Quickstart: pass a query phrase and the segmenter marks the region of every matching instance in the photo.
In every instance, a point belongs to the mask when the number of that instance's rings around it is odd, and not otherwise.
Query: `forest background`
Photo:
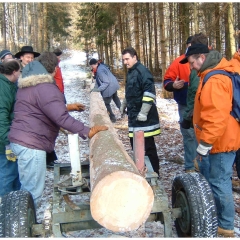
[[[22,46],[27,45],[33,46],[34,50],[39,52],[50,51],[57,47],[64,49],[77,49],[85,51],[88,59],[91,58],[92,54],[97,52],[99,57],[112,68],[113,72],[118,73],[123,73],[127,70],[122,66],[121,55],[121,51],[126,47],[131,46],[135,48],[142,63],[149,68],[154,75],[156,81],[161,81],[167,67],[176,57],[184,53],[186,49],[186,39],[191,35],[201,32],[205,34],[209,37],[209,43],[215,49],[222,53],[225,58],[230,59],[236,50],[240,39],[240,3],[236,2],[194,2],[190,3],[176,2],[132,2],[128,3],[102,2],[97,3],[91,2],[69,3],[63,2],[59,3],[35,2],[24,3],[20,2],[2,2],[0,5],[0,14],[2,17],[0,23],[0,45],[1,49],[9,49],[13,54],[19,51]]]

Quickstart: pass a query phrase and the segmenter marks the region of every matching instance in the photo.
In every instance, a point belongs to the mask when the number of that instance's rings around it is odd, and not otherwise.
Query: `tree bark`
[[[98,125],[105,125],[110,128],[106,131],[100,132],[93,137],[90,142],[90,173],[91,191],[90,206],[92,217],[100,224],[111,231],[118,232],[123,232],[135,230],[146,221],[152,209],[154,198],[152,189],[146,180],[139,173],[133,161],[126,152],[122,143],[118,138],[118,136],[110,120],[101,96],[98,92],[92,92],[90,98],[90,122],[91,126]]]

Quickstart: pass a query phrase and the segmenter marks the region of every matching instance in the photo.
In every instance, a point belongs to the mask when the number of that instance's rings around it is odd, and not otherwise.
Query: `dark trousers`
[[[112,100],[113,100],[117,107],[120,109],[121,105],[120,99],[118,98],[117,91],[111,96],[109,97],[103,97],[104,102],[108,112],[109,112],[110,119],[115,119],[115,117],[114,113],[113,113],[110,105],[111,101]]]
[[[52,162],[53,162],[58,159],[54,150],[50,153],[46,153],[46,163],[48,164]]]
[[[146,137],[144,138],[145,142],[145,156],[148,156],[154,171],[155,172],[159,175],[159,159],[157,153],[156,145],[155,144],[154,137]],[[133,138],[130,138],[130,142],[133,150]]]
[[[236,154],[235,161],[234,161],[236,165],[236,169],[238,178],[240,179],[240,150],[239,148],[236,152]]]

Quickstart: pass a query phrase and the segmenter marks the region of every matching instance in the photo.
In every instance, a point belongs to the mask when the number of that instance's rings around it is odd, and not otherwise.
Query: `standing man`
[[[214,195],[217,209],[218,221],[218,234],[227,237],[234,237],[234,218],[235,214],[232,190],[232,167],[236,153],[240,146],[240,125],[230,113],[232,109],[232,102],[233,92],[231,79],[227,76],[219,74],[211,76],[203,87],[203,80],[207,73],[213,70],[223,70],[231,72],[240,72],[240,68],[238,65],[226,60],[218,51],[210,51],[206,45],[200,44],[196,44],[188,48],[185,58],[181,60],[182,65],[189,62],[191,69],[197,70],[200,77],[200,81],[195,98],[193,120],[194,127],[198,143],[197,152],[200,156],[205,156],[209,155],[210,170],[209,175],[209,182]]]
[[[61,69],[59,66],[60,60],[60,56],[62,55],[62,51],[58,48],[54,49],[53,53],[55,53],[55,56],[56,54],[58,60],[58,64],[56,69],[56,73],[55,73],[54,77],[56,84],[61,92],[64,94],[64,86],[62,74]],[[65,101],[66,103],[66,98]]]
[[[182,65],[178,62],[186,56],[184,54],[174,60],[169,67],[166,72],[164,78],[164,89],[170,92],[173,92],[174,98],[178,105],[179,118],[179,122],[182,122],[184,113],[187,107],[187,96],[189,80],[190,73],[190,69],[189,64]],[[191,172],[195,171],[194,164],[193,160],[197,157],[196,149],[196,145],[197,145],[195,136],[193,128],[185,129],[180,125],[180,130],[182,134],[183,140],[184,152],[185,168],[185,172]],[[186,47],[190,47],[191,43],[192,36],[187,38]]]
[[[5,62],[4,61],[9,59],[13,59],[13,57],[12,53],[8,50],[2,50],[0,53],[0,58],[1,62]]]
[[[12,152],[10,146],[10,142],[8,136],[14,115],[13,112],[17,90],[16,82],[20,74],[20,66],[18,61],[12,59],[7,61],[0,64],[0,126],[0,197],[12,191],[20,190],[20,184],[18,172],[18,165],[16,157]]]
[[[158,114],[157,109],[155,104],[156,96],[154,81],[153,77],[149,70],[139,62],[137,54],[134,48],[128,47],[122,51],[122,58],[124,63],[128,69],[126,84],[125,89],[125,98],[120,109],[122,115],[127,107],[128,116],[129,136],[131,145],[133,149],[133,132],[139,130],[144,131],[145,145],[145,155],[148,156],[155,172],[159,175],[159,159],[157,153],[154,137],[155,136],[160,134],[160,126]]]
[[[116,118],[114,112],[113,114],[110,104],[112,99],[117,106],[120,110],[121,104],[121,103],[118,97],[117,92],[117,91],[120,87],[117,79],[116,78],[105,64],[100,64],[96,59],[92,58],[89,63],[89,64],[92,68],[93,72],[96,72],[96,83],[93,91],[96,91],[101,92],[105,105],[109,114],[110,119],[113,123],[116,122]]]
[[[21,49],[21,51],[15,54],[15,56],[16,58],[21,60],[21,68],[25,67],[28,63],[32,62],[36,57],[40,56],[40,53],[36,52],[33,51],[33,47],[31,46],[23,46]]]

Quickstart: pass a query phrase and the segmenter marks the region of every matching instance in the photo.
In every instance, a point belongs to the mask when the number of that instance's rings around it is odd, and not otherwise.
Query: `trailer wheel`
[[[175,178],[172,185],[172,208],[181,208],[182,217],[175,219],[175,226],[179,237],[217,237],[217,229],[218,225],[216,208],[214,198],[210,187],[206,179],[199,173],[186,173]]]
[[[32,233],[31,229],[32,225],[36,223],[36,216],[33,199],[31,194],[26,191],[20,190],[18,191],[14,191],[7,194],[2,197],[0,201],[0,237],[19,238],[28,237],[32,237]]]

